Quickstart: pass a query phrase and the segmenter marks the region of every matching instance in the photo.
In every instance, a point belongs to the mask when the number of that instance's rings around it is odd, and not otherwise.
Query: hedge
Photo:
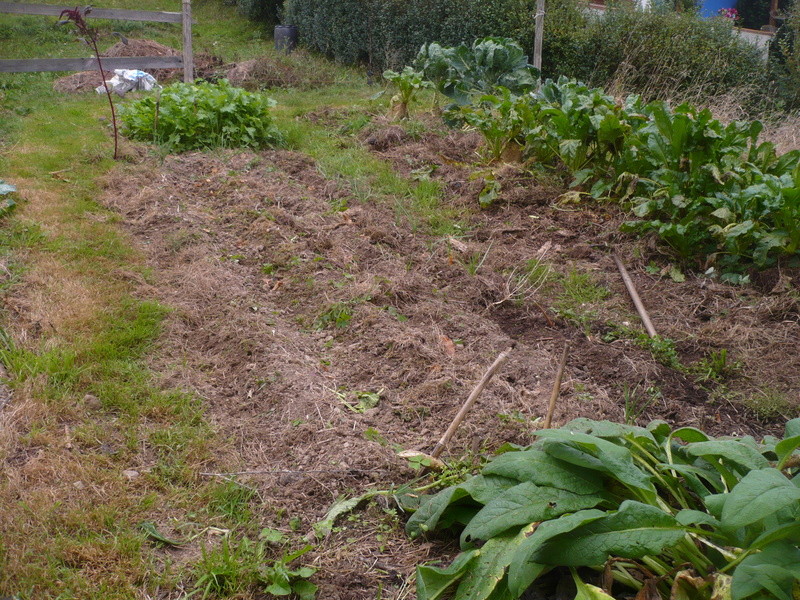
[[[343,63],[367,63],[377,72],[386,68],[397,68],[410,63],[423,43],[436,41],[446,46],[472,42],[476,38],[495,34],[518,38],[526,30],[533,30],[534,0],[286,0],[284,22],[298,26],[301,43]]]
[[[543,47],[543,77],[555,78],[563,75],[619,91],[643,93],[646,99],[720,94],[743,87],[757,88],[761,98],[768,97],[770,88],[762,58],[756,48],[736,35],[730,23],[723,19],[701,19],[694,15],[669,11],[644,12],[625,8],[617,8],[595,16],[589,15],[579,0],[548,0]],[[411,62],[422,44],[433,41],[448,46],[471,42],[478,37],[501,36],[518,40],[530,57],[533,51],[535,0],[286,0],[284,22],[298,27],[301,44],[345,64],[366,64],[374,74],[386,68],[397,69]]]

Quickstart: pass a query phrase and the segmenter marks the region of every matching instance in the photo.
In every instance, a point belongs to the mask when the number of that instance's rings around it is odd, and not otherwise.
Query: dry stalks
[[[550,246],[542,248],[536,257],[522,269],[514,267],[504,282],[502,294],[499,300],[492,303],[491,306],[499,306],[509,301],[520,302],[530,301],[541,289],[547,281],[550,269],[544,261]]]
[[[763,139],[773,142],[776,146],[779,153],[783,153],[800,149],[800,113],[796,113],[788,115],[779,121],[768,122],[762,135]]]

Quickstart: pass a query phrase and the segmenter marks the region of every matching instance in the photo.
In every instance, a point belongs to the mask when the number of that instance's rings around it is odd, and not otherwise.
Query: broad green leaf
[[[721,522],[723,527],[731,529],[742,527],[761,520],[773,514],[782,509],[793,505],[800,506],[800,489],[795,486],[784,476],[774,468],[767,468],[753,471],[747,474],[729,494],[722,507]]]
[[[416,580],[417,596],[418,600],[435,600],[439,598],[457,581],[461,578],[466,570],[481,552],[476,549],[459,554],[449,566],[444,568],[429,566],[418,566]]]
[[[510,478],[485,472],[478,476],[472,477],[463,483],[462,486],[475,501],[481,504],[486,504],[504,491],[513,487],[518,483],[514,478]]]
[[[776,542],[759,553],[753,554],[745,558],[737,567],[733,575],[732,588],[732,600],[741,600],[760,593],[765,590],[774,598],[782,600],[792,600],[792,588],[795,582],[800,579],[800,549],[788,542]]]
[[[518,532],[499,535],[488,540],[481,548],[477,559],[465,573],[460,582],[455,597],[459,600],[483,600],[489,598],[495,592],[498,585],[505,577],[507,567],[512,561],[519,547],[527,538],[536,525],[532,524]],[[501,597],[505,596],[497,590]]]
[[[785,426],[784,439],[787,438],[798,436],[800,435],[800,418],[796,418],[788,421]]]
[[[800,435],[785,438],[776,444],[775,449],[775,453],[777,454],[778,460],[777,468],[782,469],[786,463],[792,456],[797,448],[800,447]]]
[[[317,569],[312,567],[304,566],[290,572],[293,576],[303,578],[305,579],[310,577],[316,573]]]
[[[734,218],[734,213],[727,207],[722,207],[710,213],[711,215],[720,219],[726,222],[728,222]]]
[[[419,508],[410,518],[406,525],[406,533],[413,538],[425,533],[434,529],[438,523],[441,516],[450,504],[468,496],[467,491],[461,486],[456,485],[445,489],[423,500]]]
[[[578,418],[569,422],[559,429],[561,430],[582,433],[606,439],[619,439],[627,436],[631,436],[635,438],[641,438],[650,442],[655,442],[653,435],[648,429],[641,427],[613,422],[607,420],[597,421],[585,418]]]
[[[610,555],[628,558],[639,558],[651,554],[657,554],[673,546],[686,536],[685,528],[670,515],[655,507],[635,501],[627,500],[621,504],[619,510],[593,522],[544,542],[532,556],[533,560],[546,564],[568,566],[601,566]]]
[[[539,521],[551,520],[563,514],[594,507],[603,500],[599,495],[580,495],[564,490],[548,487],[542,487],[530,482],[524,482],[503,493],[485,505],[473,518],[462,534],[462,544],[467,544],[479,539],[486,540],[513,527]]]
[[[508,585],[511,592],[518,598],[531,585],[536,578],[550,567],[536,561],[532,558],[542,544],[551,538],[568,533],[582,526],[604,517],[607,513],[594,509],[590,509],[562,516],[557,519],[540,524],[534,531],[518,548],[509,566]]]
[[[274,581],[266,588],[266,592],[275,596],[286,596],[292,593],[291,587],[289,583],[285,581]]]
[[[719,493],[717,494],[711,494],[703,498],[703,502],[708,512],[716,518],[721,519],[722,512],[726,502],[731,495],[728,493]]]
[[[743,467],[749,470],[754,469],[761,469],[769,466],[767,459],[756,449],[747,444],[737,440],[713,440],[711,441],[691,443],[685,447],[686,452],[695,456],[700,456],[710,460],[714,458]]]
[[[653,420],[647,425],[647,429],[656,440],[658,443],[662,443],[671,435],[671,428],[669,424],[662,420]]]
[[[529,481],[538,485],[547,486],[568,490],[580,494],[589,494],[601,490],[603,486],[603,477],[596,472],[556,459],[540,449],[533,448],[517,452],[507,452],[490,461],[484,468],[482,473],[499,475],[515,479],[519,481]]]
[[[751,543],[749,545],[749,549],[758,549],[763,548],[779,540],[788,540],[796,543],[800,543],[800,521],[792,521],[794,522],[785,523],[771,528],[763,533]]]
[[[715,527],[719,527],[719,521],[712,515],[702,511],[690,509],[683,509],[676,514],[675,518],[678,523],[685,526],[692,525],[710,525]]]
[[[557,430],[544,430],[536,433],[538,437],[544,439],[542,446],[543,450],[552,456],[573,464],[607,473],[620,482],[630,487],[647,492],[653,495],[655,491],[649,475],[645,473],[635,464],[631,453],[628,449],[601,438],[587,434]]]
[[[293,591],[300,600],[314,600],[318,587],[318,586],[307,580],[297,580],[291,586]]]
[[[469,497],[479,504],[485,504],[507,489],[517,485],[517,481],[497,475],[479,475],[470,478],[460,485],[452,486],[422,500],[419,508],[411,517],[405,526],[407,534],[414,537],[440,526],[440,520],[446,521],[448,525],[455,521],[447,518],[454,510],[453,504]],[[477,508],[473,508],[472,513],[477,512]]]

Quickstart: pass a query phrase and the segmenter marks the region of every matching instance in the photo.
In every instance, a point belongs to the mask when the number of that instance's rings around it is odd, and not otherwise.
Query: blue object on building
[[[707,18],[717,16],[720,9],[727,8],[735,8],[738,0],[703,0],[700,9],[700,16]]]

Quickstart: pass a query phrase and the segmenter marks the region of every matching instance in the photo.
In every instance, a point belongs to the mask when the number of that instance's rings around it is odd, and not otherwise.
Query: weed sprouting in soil
[[[289,541],[283,533],[266,527],[260,533],[256,542],[245,535],[234,537],[233,533],[226,533],[217,547],[202,549],[202,557],[195,568],[195,593],[202,593],[201,598],[231,596],[258,589],[272,596],[287,596],[292,594],[301,600],[313,600],[316,596],[317,586],[308,580],[317,570],[308,566],[295,567],[290,565],[313,548],[308,544],[293,552],[287,545]]]

